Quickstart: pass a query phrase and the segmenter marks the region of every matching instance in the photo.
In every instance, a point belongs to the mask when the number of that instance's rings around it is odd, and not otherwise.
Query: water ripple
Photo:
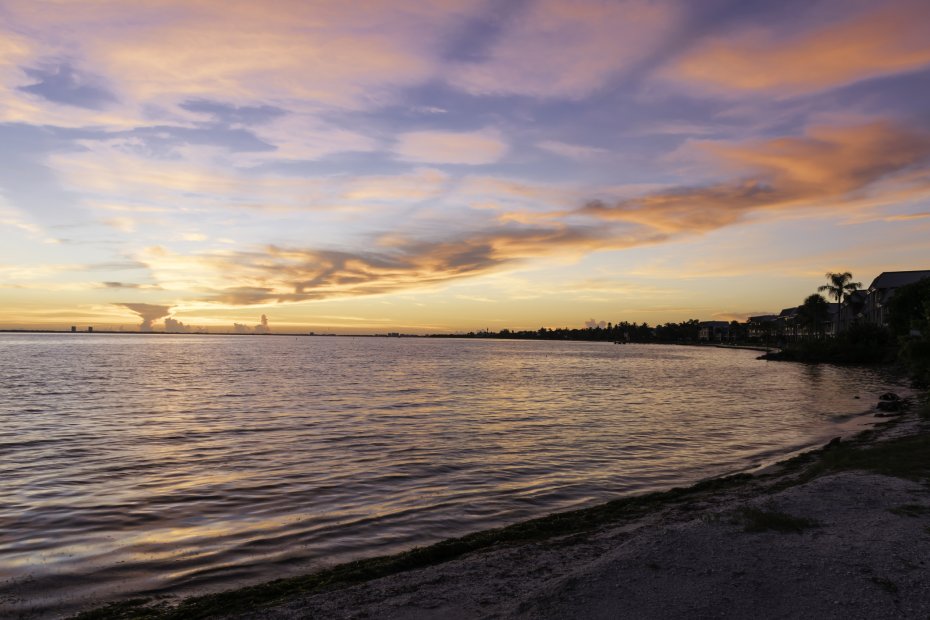
[[[362,556],[386,553],[555,511],[589,505],[622,494],[672,486],[748,466],[836,435],[894,382],[869,370],[759,362],[754,352],[586,343],[474,341],[399,339],[14,334],[0,339],[0,615],[58,616],[107,598],[159,593],[183,594],[210,591],[305,571]]]

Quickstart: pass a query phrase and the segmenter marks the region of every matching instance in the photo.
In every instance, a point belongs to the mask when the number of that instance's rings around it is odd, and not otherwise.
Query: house
[[[702,341],[714,341],[718,342],[730,339],[730,323],[726,321],[704,321],[699,323],[698,339]]]
[[[763,339],[769,337],[775,332],[779,315],[761,315],[749,317],[747,323],[747,336],[751,339]]]
[[[866,291],[867,295],[861,312],[866,321],[877,325],[886,326],[888,322],[887,305],[893,296],[896,289],[919,281],[925,278],[930,278],[930,270],[884,272],[874,279]]]
[[[864,310],[868,295],[867,290],[857,290],[846,295],[840,305],[837,315],[837,333],[846,332],[853,325],[865,321]]]
[[[838,332],[838,328],[840,308],[840,303],[834,302],[829,302],[827,310],[828,317],[824,322],[823,333],[828,336],[835,336]]]
[[[784,308],[777,316],[776,321],[776,332],[780,335],[791,337],[798,335],[798,326],[797,321],[798,307]]]

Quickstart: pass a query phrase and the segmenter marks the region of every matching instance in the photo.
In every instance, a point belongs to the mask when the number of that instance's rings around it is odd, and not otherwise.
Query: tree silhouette
[[[819,294],[812,294],[805,299],[803,304],[798,308],[797,317],[798,322],[807,329],[808,334],[815,333],[822,336],[824,332],[824,325],[829,319],[829,305],[825,298]]]
[[[829,280],[829,284],[818,287],[818,292],[826,292],[838,302],[842,302],[845,297],[862,287],[861,282],[851,282],[852,276],[851,272],[834,273],[828,272],[825,277]]]

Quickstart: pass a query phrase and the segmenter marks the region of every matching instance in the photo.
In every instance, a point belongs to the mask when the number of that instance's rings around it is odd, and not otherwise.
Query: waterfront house
[[[779,315],[760,315],[748,317],[747,326],[747,335],[750,340],[763,340],[767,339],[775,333]]]
[[[828,336],[834,336],[838,333],[839,325],[839,317],[841,304],[836,302],[830,302],[828,305],[828,318],[824,322],[824,329],[823,333]]]
[[[784,308],[777,316],[776,323],[776,330],[779,336],[783,336],[789,338],[797,337],[799,328],[797,321],[798,307]]]
[[[725,321],[704,321],[699,323],[698,339],[701,341],[714,342],[719,342],[730,339],[730,330],[731,326],[729,322]]]
[[[877,325],[884,326],[888,325],[888,314],[887,305],[897,288],[915,283],[925,278],[930,278],[930,270],[917,270],[913,271],[906,271],[884,272],[875,278],[867,290],[867,294],[862,313],[866,321]]]
[[[837,333],[845,332],[853,325],[865,321],[864,312],[868,294],[867,290],[861,289],[848,294],[844,298],[842,303],[840,304],[837,316]]]

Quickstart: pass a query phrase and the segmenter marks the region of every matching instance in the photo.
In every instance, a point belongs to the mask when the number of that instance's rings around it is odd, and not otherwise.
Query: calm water
[[[304,571],[358,557],[386,553],[559,510],[596,503],[618,495],[671,486],[746,467],[784,452],[824,440],[861,421],[848,416],[866,411],[892,382],[868,370],[757,361],[755,352],[699,348],[577,343],[302,337],[149,336],[0,334],[0,615],[27,612],[54,616],[109,598],[139,594],[204,592]]]

